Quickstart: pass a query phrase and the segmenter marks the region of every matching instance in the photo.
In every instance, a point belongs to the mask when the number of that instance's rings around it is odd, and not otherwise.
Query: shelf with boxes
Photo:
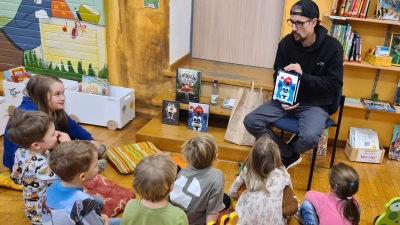
[[[400,72],[400,67],[392,66],[383,66],[388,65],[386,61],[381,59],[380,57],[378,58],[367,52],[364,60],[362,58],[361,49],[361,43],[353,48],[360,48],[359,50],[356,62],[350,62],[345,58],[349,55],[346,54],[346,57],[344,57],[344,67],[357,67],[371,69],[375,69],[376,71],[375,79],[371,93],[371,100],[374,97],[379,79],[381,71],[382,70]],[[331,29],[331,35],[335,32],[334,27],[338,20],[340,25],[341,21],[345,21],[349,24],[354,21],[364,23],[372,23],[386,25],[388,26],[383,46],[388,46],[390,39],[391,35],[392,25],[400,26],[400,21],[388,20],[384,20],[368,18],[364,18],[348,17],[332,15],[328,13],[325,13],[324,16],[332,20],[333,27]],[[346,104],[344,105],[347,107],[366,109],[367,111],[366,118],[364,119],[368,120],[370,114],[370,110],[361,106],[357,106]],[[351,25],[344,28],[343,27],[345,34],[341,34],[344,36],[347,34],[351,33]],[[346,43],[342,40],[337,37],[342,44],[346,51]],[[373,65],[369,63],[370,62],[377,64],[378,66]],[[399,109],[396,107],[397,113],[399,113]],[[364,61],[368,57],[368,62],[365,61]],[[353,57],[350,52],[350,56]]]

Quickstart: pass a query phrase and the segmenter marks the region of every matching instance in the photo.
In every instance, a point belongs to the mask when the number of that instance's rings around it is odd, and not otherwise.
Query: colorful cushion
[[[23,189],[22,185],[18,185],[14,183],[10,177],[10,172],[2,172],[4,173],[0,173],[0,186],[3,186],[11,188],[18,190],[23,190]]]
[[[132,174],[136,166],[144,157],[152,154],[161,153],[161,151],[154,146],[151,142],[141,142],[137,143],[108,149],[106,153],[112,166],[116,168],[121,174]]]
[[[136,198],[136,196],[131,190],[122,187],[110,181],[101,175],[97,175],[94,179],[90,181],[85,183],[84,188],[86,193],[93,196],[97,196],[103,199],[104,203],[102,210],[102,214],[106,214],[107,216],[111,218],[124,211],[126,205],[129,200]]]

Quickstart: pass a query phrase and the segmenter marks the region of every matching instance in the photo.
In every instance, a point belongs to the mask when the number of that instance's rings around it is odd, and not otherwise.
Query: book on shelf
[[[394,105],[399,106],[400,104],[400,79],[399,77],[398,85],[397,85],[395,94]]]
[[[171,125],[178,126],[179,122],[179,117],[180,103],[177,101],[173,101],[163,100],[162,113],[162,123]]]
[[[400,4],[398,1],[388,0],[378,0],[377,7],[377,8],[375,11],[374,15],[377,19],[390,20],[399,21],[400,11]]]
[[[199,103],[200,99],[200,95],[201,83],[202,72],[198,70],[186,69],[182,68],[178,68],[177,70],[176,81],[176,101],[187,104],[191,102]]]
[[[361,103],[361,98],[350,97],[346,97],[345,100],[345,105],[351,106],[362,107],[364,106]]]
[[[397,112],[393,105],[390,102],[386,101],[373,101],[372,99],[368,99],[362,98],[361,101],[365,108],[369,110],[373,110],[389,112]]]
[[[338,22],[334,22],[332,25],[331,32],[331,36],[335,37],[342,45],[343,47],[343,58],[344,62],[354,62],[361,63],[361,56],[362,48],[361,50],[362,44],[362,39],[358,33],[352,31],[352,27],[350,23],[340,21]]]
[[[330,14],[334,16],[354,17],[355,18],[366,18],[366,17],[370,3],[370,0],[333,0],[332,2],[332,6]],[[385,1],[387,0],[382,0]]]
[[[209,108],[209,104],[205,104],[189,102],[188,123],[188,129],[193,130],[204,132],[207,132],[208,130]]]
[[[388,158],[394,160],[400,161],[400,126],[395,126],[394,129],[390,145],[389,149]]]

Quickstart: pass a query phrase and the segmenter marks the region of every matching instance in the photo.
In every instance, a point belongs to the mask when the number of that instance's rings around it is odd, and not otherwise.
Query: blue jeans
[[[319,224],[319,220],[317,214],[313,205],[308,201],[304,201],[301,205],[299,210],[302,217],[304,221],[304,225],[317,225]]]

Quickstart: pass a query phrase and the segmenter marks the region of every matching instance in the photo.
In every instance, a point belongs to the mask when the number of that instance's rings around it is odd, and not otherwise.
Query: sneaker
[[[100,150],[98,158],[100,159],[104,154],[106,151],[107,150],[105,145],[104,144],[100,144]]]
[[[299,164],[302,160],[302,159],[298,153],[294,153],[293,155],[287,158],[283,157],[282,158],[282,162],[286,169],[287,170],[292,167]]]
[[[304,224],[304,221],[299,211],[298,211],[293,215],[295,219],[299,221],[301,224]]]
[[[100,173],[104,171],[107,164],[107,161],[105,159],[102,159],[98,160],[98,173]]]

